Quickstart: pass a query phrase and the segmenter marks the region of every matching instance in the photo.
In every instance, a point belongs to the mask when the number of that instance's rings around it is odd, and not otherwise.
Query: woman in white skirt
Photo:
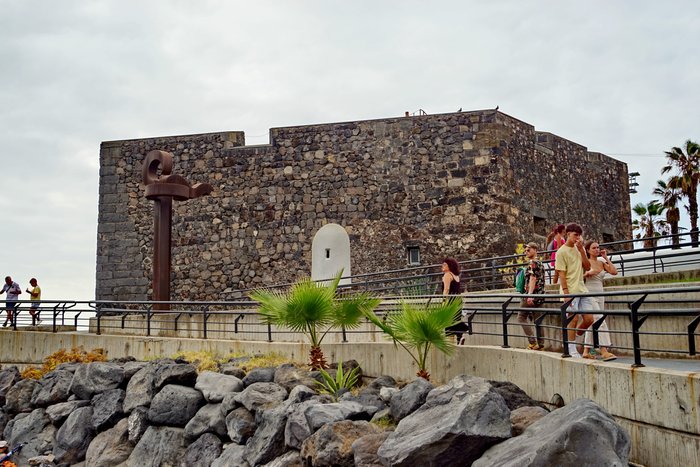
[[[584,246],[591,264],[591,269],[584,274],[586,285],[590,293],[603,292],[603,280],[606,274],[617,275],[617,270],[608,258],[606,250],[601,250],[598,243],[593,241],[588,241]],[[617,357],[609,351],[609,347],[612,345],[609,330],[606,322],[604,320],[598,329],[598,333],[601,356],[604,361],[608,361],[615,360]],[[585,343],[582,355],[583,358],[596,359],[590,353],[593,343],[593,334],[591,330],[585,332]],[[604,306],[605,300],[603,296],[593,298],[598,302],[600,311],[604,311]],[[593,314],[594,322],[602,318],[602,314]]]

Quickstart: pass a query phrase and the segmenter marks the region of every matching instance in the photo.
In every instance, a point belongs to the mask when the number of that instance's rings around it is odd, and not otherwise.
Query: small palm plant
[[[348,372],[344,372],[343,367],[343,362],[340,360],[335,376],[332,376],[323,369],[320,370],[320,374],[324,382],[317,382],[318,386],[318,392],[322,394],[329,394],[336,402],[341,391],[343,389],[349,390],[357,385],[359,378],[359,367],[351,368]]]
[[[303,279],[296,283],[286,292],[271,290],[255,290],[249,296],[260,304],[258,311],[268,323],[286,327],[295,332],[301,332],[308,337],[311,345],[310,352],[310,367],[317,370],[327,368],[327,363],[320,346],[326,334],[333,328],[353,329],[359,327],[361,318],[378,306],[381,301],[367,293],[337,295],[337,289],[342,273],[342,269],[334,279],[326,283],[315,282],[308,278]]]
[[[458,324],[461,319],[462,297],[452,297],[439,303],[416,304],[415,302],[405,300],[401,301],[399,310],[388,314],[385,321],[373,312],[368,312],[364,315],[392,339],[395,345],[399,345],[405,349],[418,366],[417,376],[430,380],[430,375],[425,367],[430,349],[433,347],[450,356],[456,345],[447,337],[446,328]]]

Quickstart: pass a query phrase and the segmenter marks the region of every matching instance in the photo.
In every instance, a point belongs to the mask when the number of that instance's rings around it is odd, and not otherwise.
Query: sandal
[[[595,360],[597,358],[593,355],[589,354],[581,354],[582,358],[587,359],[591,359]]]
[[[602,355],[603,359],[603,361],[611,361],[617,359],[617,356],[609,352]]]

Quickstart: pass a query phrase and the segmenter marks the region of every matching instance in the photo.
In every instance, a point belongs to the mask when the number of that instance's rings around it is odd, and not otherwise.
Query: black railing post
[[[96,333],[97,335],[101,335],[101,312],[102,304],[97,304],[96,311]],[[54,332],[56,332],[55,330],[54,328]]]
[[[58,309],[60,305],[60,303],[59,303],[54,306],[53,311],[53,315],[52,332],[55,333],[57,332],[57,323]],[[99,321],[98,320],[98,325],[99,325]],[[99,327],[98,326],[98,331],[99,329]]]
[[[146,311],[147,329],[147,336],[151,336],[151,320],[152,312],[152,308],[150,305],[146,307]]]
[[[629,305],[631,312],[633,345],[634,361],[633,367],[645,367],[641,362],[641,351],[639,330],[649,315],[639,316],[638,311],[648,294],[645,294],[634,302]]]
[[[688,325],[688,331],[689,355],[693,356],[696,355],[695,336],[695,331],[700,323],[700,314]]]
[[[208,338],[207,331],[208,311],[208,306],[203,306],[202,308],[203,322],[203,338],[206,339]]]
[[[545,308],[543,311],[538,312],[540,316],[533,320],[535,327],[535,336],[538,344],[544,340],[542,334],[542,329],[541,329],[544,318],[546,318],[548,312]]]
[[[16,332],[17,328],[17,324],[18,318],[20,313],[19,304],[16,304],[13,311],[13,318],[11,324],[12,327]]]
[[[467,317],[467,323],[468,329],[467,331],[469,335],[473,335],[473,326],[472,322],[474,318],[478,311],[479,310],[473,310]]]
[[[509,305],[512,301],[514,297],[510,297],[506,302],[502,304],[502,321],[503,343],[502,348],[509,348],[508,339],[508,329],[507,324],[510,317],[513,313],[508,313],[507,309]]]
[[[237,334],[238,332],[238,324],[239,320],[244,318],[244,316],[243,314],[239,314],[239,315],[234,321],[234,333]]]
[[[576,317],[576,313],[574,312],[571,317],[567,317],[567,310],[572,303],[573,299],[569,299],[564,302],[560,308],[561,316],[562,330],[562,343],[563,347],[562,356],[564,358],[568,358],[572,356],[569,354],[568,343],[568,326],[571,321]]]
[[[268,342],[272,342],[272,335],[271,324],[269,321],[267,324]]]
[[[343,343],[347,343],[348,342],[347,339],[345,326],[341,326],[342,336],[342,341]]]

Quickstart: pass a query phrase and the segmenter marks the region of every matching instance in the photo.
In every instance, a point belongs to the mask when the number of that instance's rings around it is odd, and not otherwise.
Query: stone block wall
[[[172,300],[221,300],[235,296],[236,290],[293,281],[310,273],[312,237],[320,227],[331,222],[342,225],[350,234],[353,274],[407,267],[407,247],[420,247],[422,265],[436,263],[447,255],[463,260],[514,252],[514,244],[535,238],[556,223],[577,219],[598,239],[604,234],[616,239],[630,238],[630,220],[626,165],[551,134],[535,132],[534,127],[502,113],[492,110],[279,128],[271,129],[269,145],[245,146],[241,131],[106,142],[101,145],[96,299],[143,300],[150,296],[153,203],[145,199],[141,176],[142,161],[150,150],[159,149],[174,153],[174,172],[193,182],[209,182],[215,189],[210,196],[174,204],[173,233]]]

